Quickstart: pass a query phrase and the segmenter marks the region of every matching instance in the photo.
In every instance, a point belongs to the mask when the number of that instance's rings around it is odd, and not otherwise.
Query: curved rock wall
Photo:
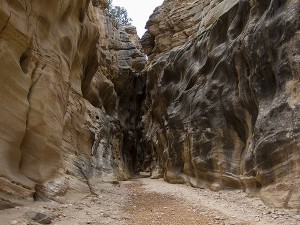
[[[139,49],[135,27],[120,28],[109,16],[106,10],[107,1],[61,0],[57,1],[37,0],[13,1],[5,0],[0,2],[0,132],[0,208],[9,206],[10,202],[16,202],[38,198],[50,198],[58,200],[72,191],[93,191],[93,182],[99,180],[127,179],[133,171],[132,164],[132,154],[136,159],[136,155],[123,151],[126,145],[135,145],[136,133],[129,132],[137,126],[137,121],[131,121],[135,116],[134,107],[138,107],[143,86],[141,81],[143,76],[139,73],[144,68],[145,60]]]
[[[300,140],[300,124],[299,73],[300,69],[299,26],[300,5],[298,1],[283,0],[255,1],[242,0],[206,1],[185,1],[167,0],[162,7],[156,9],[147,24],[148,30],[141,42],[152,62],[147,68],[147,96],[143,106],[144,145],[149,158],[152,158],[152,177],[163,177],[167,181],[173,183],[186,183],[198,187],[208,187],[214,190],[226,188],[242,188],[258,194],[265,202],[288,208],[300,208]]]
[[[196,187],[208,187],[214,190],[226,188],[241,188],[259,195],[265,202],[288,208],[300,208],[299,104],[299,51],[299,2],[292,0],[270,0],[266,1],[250,0],[189,0],[185,1],[165,0],[163,5],[155,10],[146,26],[148,30],[142,39],[141,44],[151,60],[146,71],[142,72],[146,62],[134,27],[120,27],[107,13],[108,0],[83,1],[59,0],[54,2],[47,0],[2,0],[0,4],[0,203],[0,209],[12,206],[25,200],[42,199],[66,200],[70,195],[97,191],[99,181],[111,182],[126,179],[139,170],[151,170],[152,177],[162,177],[170,183],[186,183]]]

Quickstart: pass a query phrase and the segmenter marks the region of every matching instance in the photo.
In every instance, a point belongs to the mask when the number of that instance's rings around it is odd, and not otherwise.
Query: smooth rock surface
[[[134,170],[133,162],[137,157],[135,150],[124,152],[124,146],[130,145],[135,149],[137,107],[140,101],[137,96],[142,92],[143,84],[135,85],[144,79],[140,72],[144,67],[146,60],[141,52],[135,28],[131,27],[120,28],[107,12],[108,1],[60,0],[55,2],[46,0],[42,1],[31,0],[19,1],[4,0],[0,2],[0,133],[0,198],[14,203],[36,199],[53,199],[63,201],[74,192],[94,193],[93,185],[102,180],[128,179]],[[6,202],[0,200],[0,208],[5,207]]]

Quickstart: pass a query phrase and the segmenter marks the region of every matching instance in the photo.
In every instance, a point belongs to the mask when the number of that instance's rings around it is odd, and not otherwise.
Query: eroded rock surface
[[[120,28],[107,14],[107,1],[86,1],[82,0],[40,1],[32,0],[18,1],[2,0],[0,4],[0,94],[0,204],[5,208],[7,204],[24,200],[33,200],[33,196],[38,199],[49,198],[59,200],[73,191],[80,192],[93,192],[93,184],[99,180],[110,181],[117,179],[127,179],[133,171],[132,161],[138,156],[130,152],[124,153],[124,145],[131,145],[136,150],[135,143],[137,122],[133,120],[139,104],[138,95],[142,94],[142,77],[140,73],[145,63],[144,55],[140,51],[135,28],[131,27]]]
[[[224,188],[242,188],[258,194],[265,202],[276,206],[296,209],[300,209],[300,140],[300,128],[299,73],[300,69],[299,28],[300,1],[249,1],[245,0],[203,1],[180,1],[170,0],[164,2],[162,7],[156,9],[147,24],[148,30],[141,42],[152,62],[147,68],[147,96],[143,108],[143,125],[145,129],[144,140],[146,151],[152,160],[152,177],[162,177],[170,183],[187,183],[196,187],[208,187],[214,190],[220,190]]]
[[[167,182],[189,184],[195,187],[208,187],[216,191],[226,188],[242,188],[261,197],[263,201],[281,207],[299,210],[300,206],[300,124],[299,71],[300,67],[299,28],[300,2],[295,0],[212,0],[165,0],[163,5],[155,10],[146,26],[148,30],[142,39],[140,44],[134,26],[120,27],[107,13],[108,0],[59,0],[55,1],[19,0],[1,0],[0,8],[0,209],[12,207],[36,199],[52,199],[58,202],[101,192],[101,181],[117,184],[117,180],[125,180],[140,170],[151,171],[153,178],[163,177]],[[140,49],[142,45],[150,60],[145,71],[146,60]]]

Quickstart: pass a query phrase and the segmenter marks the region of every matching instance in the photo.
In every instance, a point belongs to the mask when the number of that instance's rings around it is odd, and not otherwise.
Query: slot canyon
[[[122,26],[108,13],[109,0],[0,0],[0,225],[23,225],[52,224],[56,225],[115,224],[211,225],[248,224],[300,224],[300,0],[166,0],[154,10],[145,26],[148,31],[139,39],[135,26]]]

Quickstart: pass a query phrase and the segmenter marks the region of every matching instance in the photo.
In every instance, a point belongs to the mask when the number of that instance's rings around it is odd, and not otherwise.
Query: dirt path
[[[132,180],[127,182],[128,188],[133,195],[131,198],[131,204],[126,208],[126,212],[130,215],[129,224],[137,225],[152,224],[184,225],[197,224],[244,225],[296,225],[300,224],[300,215],[291,212],[286,210],[270,208],[264,205],[261,200],[256,197],[247,194],[239,190],[229,190],[218,192],[213,192],[209,190],[193,188],[185,185],[177,185],[165,183],[162,179],[157,180],[147,179]]]
[[[61,204],[56,202],[37,202],[24,206],[0,211],[0,225],[36,225],[24,215],[29,211],[40,212],[45,214],[52,218],[52,225],[102,225],[106,224],[115,225],[149,225],[153,224],[170,225],[247,225],[296,225],[300,224],[300,215],[284,210],[279,210],[267,207],[257,198],[238,190],[230,191],[213,192],[208,190],[200,189],[196,189],[185,185],[169,184],[160,179],[154,180],[147,178],[138,178],[115,185],[111,184],[102,184],[96,195],[83,196],[80,198],[75,198],[71,201],[65,204]]]
[[[176,225],[178,224],[183,225],[185,224],[190,225],[206,225],[210,224],[214,225],[219,223],[214,223],[210,217],[206,215],[201,215],[197,209],[191,205],[187,204],[175,195],[171,194],[166,194],[158,192],[149,191],[144,188],[144,183],[141,179],[132,181],[127,185],[129,189],[131,194],[131,198],[129,206],[124,207],[124,211],[129,215],[130,215],[129,219],[128,224],[137,225],[161,224]]]
[[[131,185],[137,196],[131,198],[139,209],[135,211],[131,209],[126,211],[130,211],[132,224],[179,224],[183,225],[194,224],[202,224],[251,225],[296,225],[300,224],[300,216],[292,212],[281,209],[276,209],[265,206],[261,200],[256,197],[247,194],[239,190],[229,190],[217,192],[213,192],[209,190],[193,188],[185,185],[177,185],[165,183],[161,179],[157,180],[147,179],[141,179],[134,181],[129,181],[137,183]],[[164,205],[166,205],[169,213],[163,214],[166,217],[161,222],[156,218],[154,213],[148,213],[150,207],[150,211],[165,213],[166,210]],[[142,197],[147,195],[149,199],[154,198],[153,204]],[[140,222],[136,222],[135,218],[140,218],[140,221],[145,221],[145,217],[149,219],[144,223]],[[147,211],[142,210],[143,206]],[[170,213],[174,209],[174,214]]]

